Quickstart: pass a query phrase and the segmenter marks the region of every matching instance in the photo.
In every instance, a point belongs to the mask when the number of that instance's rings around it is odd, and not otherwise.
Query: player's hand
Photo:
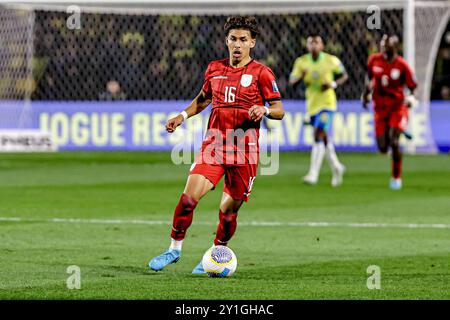
[[[368,110],[368,107],[369,101],[366,100],[368,99],[363,99],[362,103],[363,109]]]
[[[307,114],[306,113],[303,120],[303,124],[306,125],[312,125],[310,116]]]
[[[331,82],[325,82],[327,83],[323,83],[321,86],[321,91],[325,91],[331,88],[332,88],[332,86]]]
[[[266,110],[264,106],[253,105],[249,110],[249,115],[252,120],[256,122],[261,120],[264,116],[266,114]]]
[[[182,115],[180,114],[168,120],[166,124],[166,131],[170,133],[174,132],[177,127],[183,123],[184,119]]]
[[[419,103],[418,101],[413,94],[406,95],[404,103],[406,104],[409,109],[417,107],[418,103]]]

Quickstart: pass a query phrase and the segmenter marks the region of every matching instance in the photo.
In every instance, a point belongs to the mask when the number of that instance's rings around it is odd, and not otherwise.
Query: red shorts
[[[257,164],[232,165],[222,164],[212,164],[199,161],[193,163],[190,170],[190,174],[200,174],[206,178],[216,187],[217,184],[225,174],[225,178],[223,191],[229,195],[235,200],[239,200],[248,201],[256,175],[257,169]]]
[[[374,115],[375,129],[376,137],[384,136],[389,128],[397,128],[404,132],[407,128],[408,124],[408,107],[405,105],[400,106],[402,107],[396,109],[388,108],[379,109],[375,110]]]

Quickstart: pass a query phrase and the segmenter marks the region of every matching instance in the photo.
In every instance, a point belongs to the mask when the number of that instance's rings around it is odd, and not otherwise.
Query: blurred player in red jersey
[[[380,44],[381,52],[369,56],[367,68],[367,74],[364,93],[362,94],[363,106],[367,109],[371,94],[373,99],[375,130],[377,145],[380,152],[387,153],[390,146],[392,153],[392,176],[390,182],[390,187],[395,190],[401,189],[402,185],[401,175],[402,167],[402,154],[400,148],[399,139],[401,134],[406,132],[408,124],[408,109],[416,104],[413,94],[417,84],[415,77],[411,68],[408,64],[398,53],[398,46],[399,40],[397,36],[384,34]],[[410,92],[405,96],[405,86]]]
[[[258,139],[260,123],[264,116],[273,119],[281,120],[285,115],[275,77],[271,69],[251,58],[250,51],[255,46],[258,29],[256,19],[252,17],[229,17],[224,25],[225,39],[229,54],[229,58],[212,62],[208,65],[201,91],[186,109],[177,116],[167,121],[166,128],[168,132],[172,132],[188,118],[200,113],[212,102],[212,108],[208,125],[208,129],[199,154],[191,167],[187,182],[174,213],[170,247],[167,251],[152,259],[149,264],[150,268],[157,271],[172,263],[177,262],[181,255],[182,244],[187,230],[191,224],[194,210],[200,199],[217,185],[221,178],[225,175],[225,181],[219,213],[219,223],[214,241],[214,245],[226,245],[236,230],[238,212],[243,202],[248,200],[256,174],[259,155]],[[194,268],[193,273],[204,273],[201,262]],[[265,106],[266,101],[269,106]]]

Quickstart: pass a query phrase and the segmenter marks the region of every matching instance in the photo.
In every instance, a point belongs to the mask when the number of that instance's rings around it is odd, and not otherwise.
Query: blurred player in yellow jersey
[[[345,166],[341,164],[337,157],[333,144],[328,134],[329,128],[332,122],[333,114],[337,107],[335,90],[337,86],[341,85],[349,78],[342,63],[336,56],[323,52],[324,43],[320,35],[314,34],[307,37],[307,49],[309,53],[302,56],[296,59],[289,80],[290,85],[296,86],[300,81],[304,81],[306,88],[306,113],[310,120],[309,122],[314,128],[314,143],[312,147],[310,168],[308,173],[302,180],[308,184],[316,184],[318,179],[323,159],[326,156],[332,170],[332,186],[338,186],[342,183],[345,170]]]

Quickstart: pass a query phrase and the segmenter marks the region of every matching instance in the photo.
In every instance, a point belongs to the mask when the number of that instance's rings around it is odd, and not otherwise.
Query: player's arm
[[[407,92],[405,95],[405,102],[404,102],[407,106],[409,108],[415,108],[419,103],[419,102],[415,96],[414,94],[415,90],[415,88],[408,88]]]
[[[364,110],[368,108],[368,105],[371,99],[372,93],[373,87],[372,89],[372,84],[370,76],[367,73],[365,76],[363,94],[362,92],[361,98]]]
[[[361,97],[362,104],[364,109],[368,109],[368,105],[370,101],[372,98],[373,85],[372,84],[372,68],[374,57],[372,54],[368,59],[366,73],[364,81],[364,88]]]
[[[415,90],[417,87],[417,81],[415,76],[410,66],[406,63],[405,64],[405,84],[407,88],[405,96],[405,103],[408,107],[409,108],[415,108],[419,103],[414,94]]]
[[[295,62],[292,71],[289,76],[289,85],[294,86],[295,86],[301,82],[304,78],[306,74],[306,72],[302,67],[302,62],[301,58],[297,58]]]
[[[270,68],[264,68],[260,74],[259,79],[260,92],[262,97],[263,97],[264,101],[268,102],[269,106],[253,105],[249,110],[249,118],[256,122],[261,121],[264,116],[265,116],[271,119],[279,120],[283,119],[284,115],[284,110],[283,105],[281,101],[281,95],[277,86],[275,76],[273,72]]]
[[[339,86],[345,83],[349,78],[348,74],[342,62],[337,57],[333,56],[331,60],[332,70],[334,77],[334,81],[328,82],[322,84],[321,89],[323,91],[325,91],[331,88],[335,89]]]
[[[267,102],[269,103],[269,107],[265,106],[259,106],[255,105],[250,108],[249,111],[249,115],[252,120],[256,122],[262,120],[263,117],[266,116],[271,119],[278,120],[282,120],[285,114],[283,105],[281,100],[274,100]]]
[[[299,76],[293,75],[292,72],[289,78],[289,85],[294,86],[298,85],[304,78],[306,74],[306,72],[302,71]]]
[[[344,70],[345,71],[337,75],[335,80],[331,82],[323,83],[321,88],[323,92],[324,91],[330,88],[336,89],[339,86],[345,83],[349,78],[349,77],[346,71]]]
[[[337,76],[337,79],[335,81],[337,85],[338,86],[339,86],[346,82],[349,78],[348,74],[345,70],[345,72]]]
[[[174,132],[177,127],[183,123],[186,119],[195,115],[201,112],[211,103],[212,99],[211,94],[205,93],[202,89],[200,92],[189,105],[187,108],[178,115],[168,120],[166,124],[166,129],[169,133]]]

